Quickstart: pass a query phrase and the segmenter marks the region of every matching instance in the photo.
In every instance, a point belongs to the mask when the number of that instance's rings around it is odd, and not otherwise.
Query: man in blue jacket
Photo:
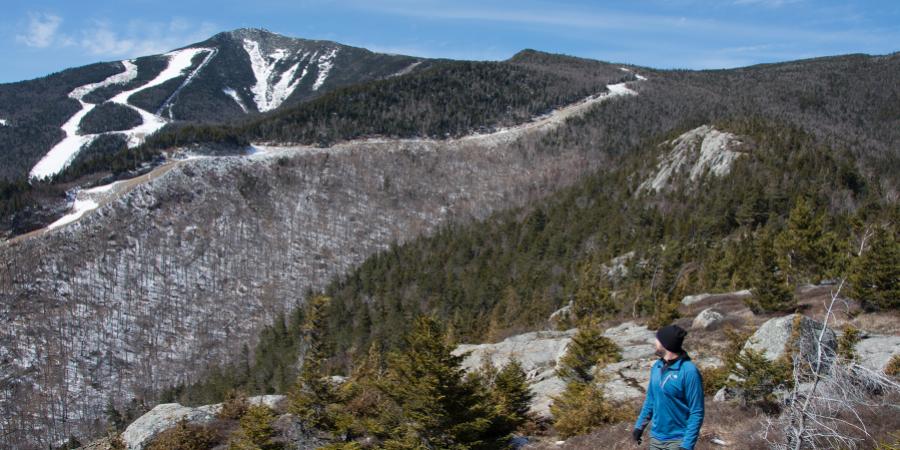
[[[648,423],[652,424],[650,435],[650,450],[694,449],[704,417],[704,397],[702,379],[699,371],[682,348],[682,344],[687,332],[677,325],[669,325],[658,330],[656,334],[656,354],[661,358],[652,365],[645,401],[632,433],[635,441],[640,445],[643,432]]]

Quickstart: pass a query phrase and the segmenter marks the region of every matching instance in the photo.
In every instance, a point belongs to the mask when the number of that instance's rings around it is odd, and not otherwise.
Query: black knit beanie
[[[664,348],[673,353],[683,353],[682,344],[687,333],[683,328],[673,324],[661,328],[657,331],[656,336]]]

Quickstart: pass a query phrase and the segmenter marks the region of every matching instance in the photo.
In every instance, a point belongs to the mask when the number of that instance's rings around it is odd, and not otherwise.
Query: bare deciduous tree
[[[825,339],[828,324],[834,317],[835,307],[846,301],[839,296],[845,284],[843,278],[827,301],[822,327],[817,337],[815,358],[806,358],[798,352],[793,358],[794,387],[784,396],[784,408],[779,416],[766,418],[765,438],[773,448],[788,450],[813,449],[858,448],[860,444],[872,438],[865,419],[866,413],[883,409],[897,408],[891,402],[891,394],[900,393],[900,385],[882,372],[868,368],[829,349]]]

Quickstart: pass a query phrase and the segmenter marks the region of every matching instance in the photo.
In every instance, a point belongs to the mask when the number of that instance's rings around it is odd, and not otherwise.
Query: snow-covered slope
[[[293,93],[308,74],[310,65],[317,61],[319,70],[317,78],[312,90],[317,90],[325,80],[332,64],[334,56],[337,52],[336,48],[321,57],[316,51],[311,54],[307,51],[292,52],[284,48],[278,48],[264,56],[261,50],[259,42],[246,38],[243,42],[243,46],[249,57],[256,82],[251,88],[257,109],[261,112],[269,111],[278,107]],[[240,104],[240,100],[232,89],[231,95]],[[303,65],[302,71],[298,76],[297,71]]]

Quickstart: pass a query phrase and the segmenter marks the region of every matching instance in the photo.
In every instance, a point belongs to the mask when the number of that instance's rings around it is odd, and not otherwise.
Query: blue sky
[[[661,68],[722,68],[846,53],[888,54],[900,49],[900,1],[764,0],[640,0],[609,2],[593,1],[393,0],[389,1],[269,0],[185,0],[174,2],[159,0],[36,0],[22,1],[2,0],[3,15],[0,19],[0,83],[38,77],[69,67],[100,61],[124,59],[164,51],[204,39],[217,32],[242,27],[261,27],[290,36],[331,40],[383,52],[462,59],[506,59],[522,48],[527,48]]]

